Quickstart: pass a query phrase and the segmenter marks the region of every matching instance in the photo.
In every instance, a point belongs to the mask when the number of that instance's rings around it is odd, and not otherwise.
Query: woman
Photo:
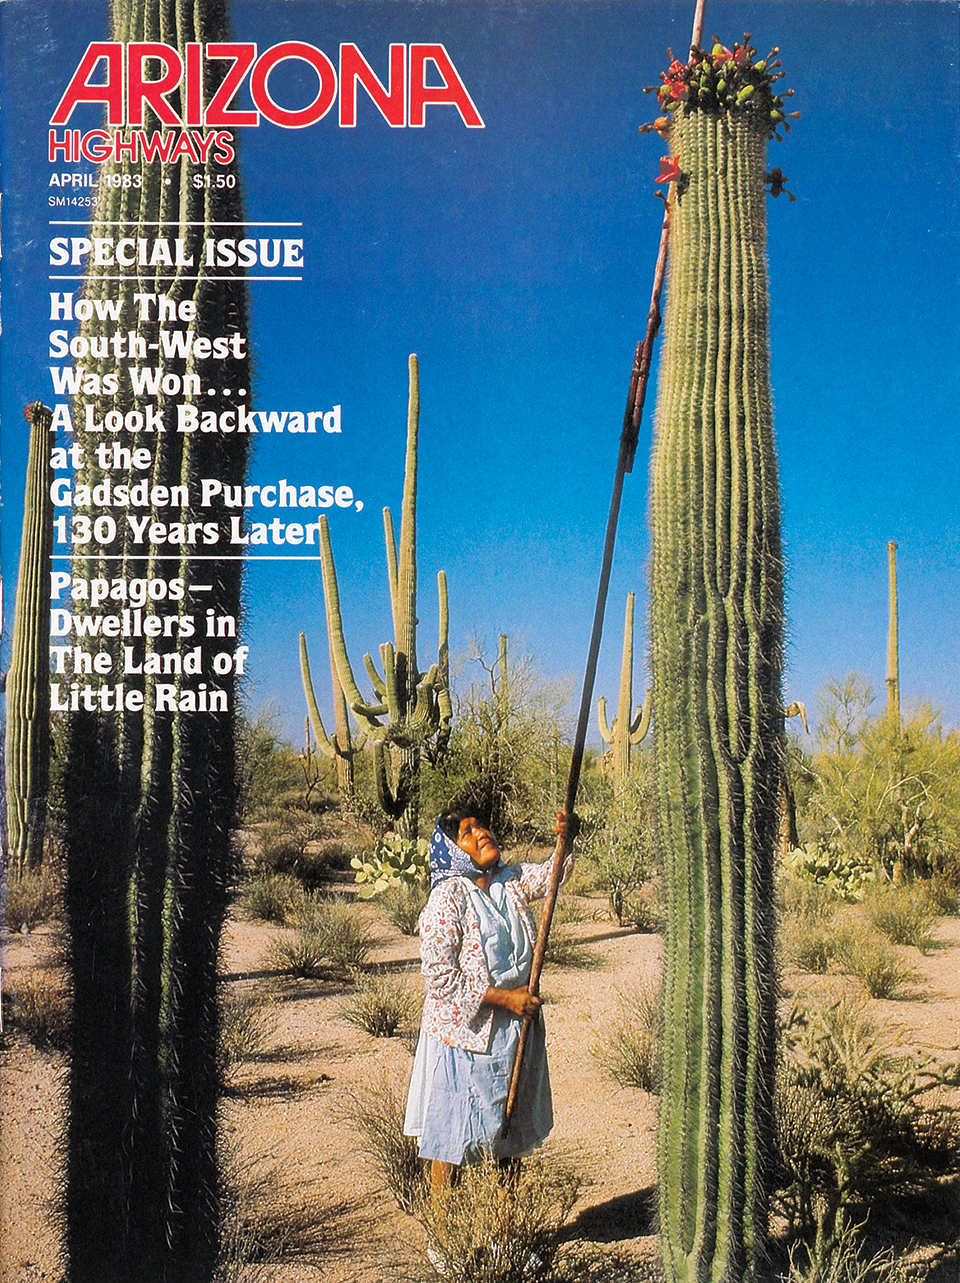
[[[549,1135],[553,1120],[540,1001],[528,988],[536,928],[526,904],[547,894],[553,860],[517,866],[503,865],[496,837],[472,816],[448,809],[439,816],[430,847],[431,895],[420,917],[421,958],[426,990],[421,1030],[407,1106],[404,1134],[419,1137],[419,1156],[431,1161],[431,1185],[435,1196],[448,1184],[455,1166],[486,1156],[507,1162],[531,1151]],[[506,1135],[502,1136],[505,1107],[522,1020],[534,1016],[526,1042],[516,1108]],[[557,833],[574,835],[575,816],[558,816]],[[562,874],[565,882],[573,865],[571,853]]]

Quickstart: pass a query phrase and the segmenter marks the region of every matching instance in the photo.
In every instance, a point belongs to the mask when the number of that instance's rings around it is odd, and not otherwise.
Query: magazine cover
[[[960,1170],[960,622],[958,510],[958,5],[952,0],[196,0],[3,0],[0,19],[3,790],[3,950],[0,962],[0,1278],[15,1283],[242,1283],[400,1279],[939,1280],[955,1278]]]

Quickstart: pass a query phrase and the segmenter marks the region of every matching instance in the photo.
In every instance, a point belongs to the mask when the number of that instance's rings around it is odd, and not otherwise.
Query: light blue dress
[[[513,1157],[528,1153],[546,1138],[553,1126],[552,1100],[546,1058],[542,1013],[538,1013],[531,1024],[526,1042],[516,1108],[506,1138],[500,1136],[522,1020],[496,1007],[487,1051],[478,1053],[452,1047],[421,1032],[416,1055],[403,1133],[418,1137],[420,1158],[459,1164],[478,1160],[482,1156]],[[484,954],[493,987],[520,988],[528,982],[533,950],[517,910],[505,890],[503,874],[496,873],[486,894],[465,878],[471,904],[478,915]]]

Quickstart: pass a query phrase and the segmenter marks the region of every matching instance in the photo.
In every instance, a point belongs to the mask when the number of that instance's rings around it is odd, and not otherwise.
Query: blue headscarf
[[[474,880],[482,876],[483,872],[474,862],[467,852],[462,849],[436,825],[430,844],[429,858],[431,881],[431,889],[450,877],[464,876]]]

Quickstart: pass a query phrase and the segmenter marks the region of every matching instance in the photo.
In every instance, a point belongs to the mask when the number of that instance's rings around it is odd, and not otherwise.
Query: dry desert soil
[[[243,1214],[270,1232],[279,1259],[250,1263],[234,1275],[235,1283],[370,1283],[435,1278],[425,1260],[425,1234],[417,1222],[399,1210],[365,1147],[351,1112],[355,1093],[407,1090],[415,1036],[376,1038],[347,1023],[341,1014],[351,992],[344,982],[295,979],[279,974],[269,957],[270,943],[287,929],[248,919],[235,904],[224,931],[220,976],[226,1003],[250,993],[264,998],[273,1023],[261,1051],[229,1069],[222,1106],[222,1137],[243,1194]],[[547,1161],[575,1163],[584,1181],[564,1234],[577,1249],[607,1261],[607,1277],[652,1281],[661,1278],[654,1218],[656,1097],[644,1091],[614,1083],[592,1053],[627,996],[659,976],[660,937],[619,928],[607,913],[604,896],[579,897],[583,921],[565,928],[599,959],[597,969],[546,967],[543,983],[556,1127],[544,1151]],[[66,1068],[59,1052],[35,1050],[17,1030],[6,1031],[0,1049],[0,1282],[59,1283],[64,1277],[55,1213]],[[903,950],[922,978],[911,1001],[867,1001],[874,1018],[898,1027],[912,1046],[945,1054],[960,1041],[960,919],[944,918],[937,929],[939,947],[925,957],[909,947]],[[3,942],[3,988],[8,994],[30,970],[57,973],[61,955],[57,927],[42,926],[29,933],[8,933]],[[398,933],[374,904],[362,906],[379,941],[369,959],[419,987],[417,940]],[[847,977],[814,977],[788,971],[783,978],[784,1001],[819,986],[857,984]],[[943,1263],[929,1276],[942,1282],[957,1279],[956,1264]],[[354,894],[345,877],[339,893]]]

